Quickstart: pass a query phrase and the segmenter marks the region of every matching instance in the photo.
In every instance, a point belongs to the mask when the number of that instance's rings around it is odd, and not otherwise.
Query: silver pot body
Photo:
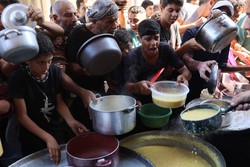
[[[121,95],[112,95],[108,96],[104,96],[97,99],[97,103],[91,102],[89,106],[91,110],[92,116],[93,127],[96,132],[107,135],[120,135],[128,132],[134,129],[134,128],[136,124],[136,100],[133,98],[129,96]]]
[[[231,41],[235,38],[237,34],[238,28],[235,22],[232,21],[227,15],[222,13],[219,9],[213,11],[212,17],[205,22],[199,29],[197,33],[195,38],[197,42],[203,46],[206,50],[212,53],[215,53],[220,51],[230,44]]]
[[[93,75],[97,76],[105,74],[111,71],[117,67],[121,60],[122,54],[114,36],[110,34],[100,34],[91,38],[84,43],[79,50],[77,54],[78,63],[83,67],[87,70],[86,71]]]
[[[26,26],[16,26],[18,27],[8,28],[1,31],[0,32],[0,56],[5,60],[12,63],[20,63],[28,60],[36,56],[39,50],[39,49],[36,37],[36,32],[33,28]]]

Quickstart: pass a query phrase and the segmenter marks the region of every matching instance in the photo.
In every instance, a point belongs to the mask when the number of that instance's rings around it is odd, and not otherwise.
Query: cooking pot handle
[[[134,109],[138,107],[138,105],[134,105],[132,106],[127,108],[123,110],[121,110],[125,113],[129,113],[133,111]]]
[[[112,161],[111,159],[106,159],[106,161],[103,157],[103,159],[99,159],[96,163],[95,165],[98,166],[102,166],[100,167],[105,166],[111,165]]]
[[[17,33],[18,37],[19,36],[23,34],[19,31],[15,29],[9,29],[11,30],[7,30],[4,34],[5,38],[5,40],[10,39],[6,36],[9,34],[14,32]]]

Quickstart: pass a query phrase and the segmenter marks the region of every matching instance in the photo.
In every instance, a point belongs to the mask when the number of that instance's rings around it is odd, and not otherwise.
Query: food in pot
[[[209,118],[217,114],[218,111],[217,111],[213,109],[209,109],[203,108],[205,109],[197,109],[186,112],[182,114],[182,119],[189,120],[200,120]]]
[[[195,150],[193,151],[192,152],[179,147],[167,146],[158,146],[154,145],[156,146],[145,146],[136,148],[135,151],[139,152],[140,153],[150,160],[156,167],[210,167],[209,163],[195,152]]]

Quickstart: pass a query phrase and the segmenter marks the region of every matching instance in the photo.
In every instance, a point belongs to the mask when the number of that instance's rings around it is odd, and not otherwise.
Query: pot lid
[[[209,77],[208,86],[208,91],[210,94],[214,94],[216,86],[217,86],[218,78],[218,65],[219,64],[215,63],[213,64],[212,64],[210,68],[211,68],[211,72]]]
[[[17,26],[28,26],[34,28],[36,28],[35,27],[37,23],[36,21],[30,21],[32,20],[27,17],[28,8],[29,7],[23,4],[18,3],[14,3],[14,4],[9,5],[4,9],[2,13],[1,18],[2,23],[5,28],[11,28]]]

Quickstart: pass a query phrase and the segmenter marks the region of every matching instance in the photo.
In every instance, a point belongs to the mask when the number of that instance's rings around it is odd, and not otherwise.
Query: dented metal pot
[[[15,26],[17,27],[8,28],[1,31],[0,32],[0,57],[9,62],[14,63],[20,63],[28,60],[34,57],[35,57],[39,50],[39,49],[36,37],[36,32],[33,28],[26,26]]]

